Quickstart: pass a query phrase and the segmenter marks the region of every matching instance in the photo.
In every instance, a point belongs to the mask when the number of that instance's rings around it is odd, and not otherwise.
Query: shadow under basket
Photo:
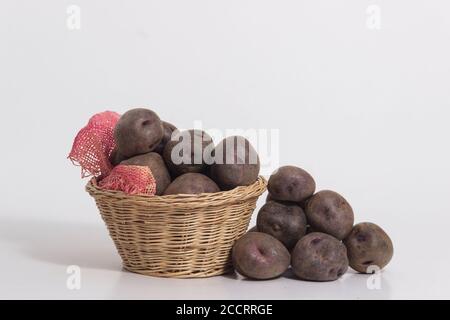
[[[252,214],[255,208],[257,199],[266,189],[267,181],[260,176],[256,182],[248,186],[241,186],[229,191],[194,195],[174,195],[162,196],[128,195],[122,192],[105,190],[99,188],[94,177],[86,186],[87,192],[95,199],[97,206],[122,259],[124,268],[130,271],[151,276],[181,278],[209,277],[227,273],[232,270],[231,259],[231,249],[236,239],[246,232]]]

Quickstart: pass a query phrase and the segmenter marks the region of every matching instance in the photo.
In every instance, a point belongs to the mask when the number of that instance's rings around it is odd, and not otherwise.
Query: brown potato
[[[171,182],[171,178],[169,173],[162,158],[158,153],[154,152],[150,152],[150,153],[139,155],[128,159],[121,162],[121,164],[128,165],[134,165],[145,166],[149,167],[156,182],[156,195],[162,195],[165,190]]]
[[[121,116],[114,130],[114,135],[118,150],[124,157],[129,158],[139,154],[144,154],[153,151],[160,142],[163,137],[163,128],[162,123],[156,113],[150,110],[142,108],[137,108],[128,111]]]
[[[234,245],[232,251],[232,260],[234,267],[238,273],[248,278],[261,280],[274,278],[279,276],[285,272],[289,266],[290,262],[290,256],[289,252],[279,240],[267,234],[259,232],[248,232],[239,238]]]
[[[257,220],[257,230],[271,235],[283,243],[288,250],[292,249],[296,244],[300,238],[304,236],[306,232],[306,228],[307,224],[305,215],[302,209],[297,205],[290,203],[282,203],[274,201],[270,201],[261,207],[258,213]]]
[[[211,154],[214,148],[214,144],[212,139],[205,131],[195,129],[181,132],[175,137],[175,140],[168,141],[163,152],[163,157],[173,177],[175,177],[185,173],[204,173],[208,165],[213,164],[213,158]]]
[[[220,186],[222,190],[229,190],[239,186],[246,186],[255,182],[258,178],[260,167],[259,157],[256,151],[246,138],[239,136],[232,136],[222,140],[216,147],[214,150],[215,162],[210,169],[210,177]]]
[[[346,248],[340,241],[333,237],[323,233],[315,232],[307,235],[300,239],[292,252],[292,258],[291,263],[292,269],[295,275],[304,280],[315,281],[332,281],[337,279],[343,275],[348,269],[348,261]]]
[[[313,195],[316,187],[315,181],[309,173],[302,169],[294,166],[282,166],[270,176],[268,183],[268,190],[274,200],[289,201],[300,203],[309,197]]]
[[[349,203],[342,196],[335,192],[327,190],[318,192],[308,200],[305,211],[308,222],[315,230],[329,234],[340,240],[344,239],[352,229],[354,221],[354,213]]]
[[[382,228],[375,224],[366,222],[355,225],[350,233],[344,241],[347,248],[350,266],[355,270],[362,273],[371,273],[375,271],[373,268],[375,266],[382,269],[389,263],[393,256],[393,244],[390,238]]]
[[[162,154],[166,144],[167,144],[167,142],[171,140],[172,134],[177,129],[173,124],[163,121],[162,120],[163,130],[163,137],[161,141],[155,149],[154,152],[156,152],[160,154]]]
[[[177,194],[189,194],[212,193],[219,192],[220,190],[216,183],[206,176],[202,174],[198,173],[186,173],[176,178],[167,188],[164,193],[164,195]]]

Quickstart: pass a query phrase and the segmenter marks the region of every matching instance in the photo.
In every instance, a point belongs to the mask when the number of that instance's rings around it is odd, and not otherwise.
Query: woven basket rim
[[[257,180],[252,184],[248,186],[240,186],[228,191],[222,191],[214,193],[190,194],[164,195],[165,196],[149,195],[130,195],[120,191],[116,191],[101,189],[97,183],[96,178],[91,178],[86,187],[86,191],[94,198],[102,197],[110,199],[111,201],[126,202],[130,202],[136,204],[142,203],[140,204],[155,206],[165,206],[169,205],[174,206],[197,206],[204,207],[213,205],[218,206],[239,201],[244,201],[252,198],[256,198],[266,191],[267,181],[263,176],[259,176]]]

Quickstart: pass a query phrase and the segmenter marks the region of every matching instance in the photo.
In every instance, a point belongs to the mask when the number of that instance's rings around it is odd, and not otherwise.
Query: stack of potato
[[[352,208],[345,198],[333,191],[325,190],[315,193],[316,185],[312,176],[303,169],[293,166],[284,166],[275,171],[270,177],[268,184],[269,194],[257,217],[257,225],[237,241],[233,248],[232,256],[235,269],[244,276],[256,279],[268,279],[280,276],[291,266],[294,273],[299,279],[314,281],[329,281],[339,279],[347,270],[349,265],[360,273],[372,273],[386,266],[393,256],[393,243],[384,230],[375,224],[366,222],[354,225],[354,214]]]
[[[191,194],[210,193],[232,189],[238,186],[248,186],[257,180],[260,168],[259,158],[254,148],[245,138],[238,136],[227,137],[216,146],[210,136],[202,130],[190,130],[179,132],[175,126],[160,119],[154,111],[143,108],[137,108],[128,111],[121,116],[114,129],[114,138],[116,145],[110,156],[110,160],[113,166],[133,166],[148,167],[156,183],[156,195]],[[115,175],[113,169],[111,175]]]

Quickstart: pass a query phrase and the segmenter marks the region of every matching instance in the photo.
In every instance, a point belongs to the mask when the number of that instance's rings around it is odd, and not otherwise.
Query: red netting
[[[102,176],[106,176],[114,168],[110,162],[109,157],[115,145],[113,133],[114,128],[120,117],[117,112],[106,111],[92,116],[86,126],[80,130],[75,139],[70,153],[68,157],[75,165],[81,166],[81,173],[82,177],[93,176],[97,177]]]
[[[108,176],[103,179],[99,182],[99,186],[104,189],[111,190],[122,191],[128,194],[141,194],[154,195],[156,192],[156,182],[150,169],[146,166],[124,165],[119,165],[114,167]]]

